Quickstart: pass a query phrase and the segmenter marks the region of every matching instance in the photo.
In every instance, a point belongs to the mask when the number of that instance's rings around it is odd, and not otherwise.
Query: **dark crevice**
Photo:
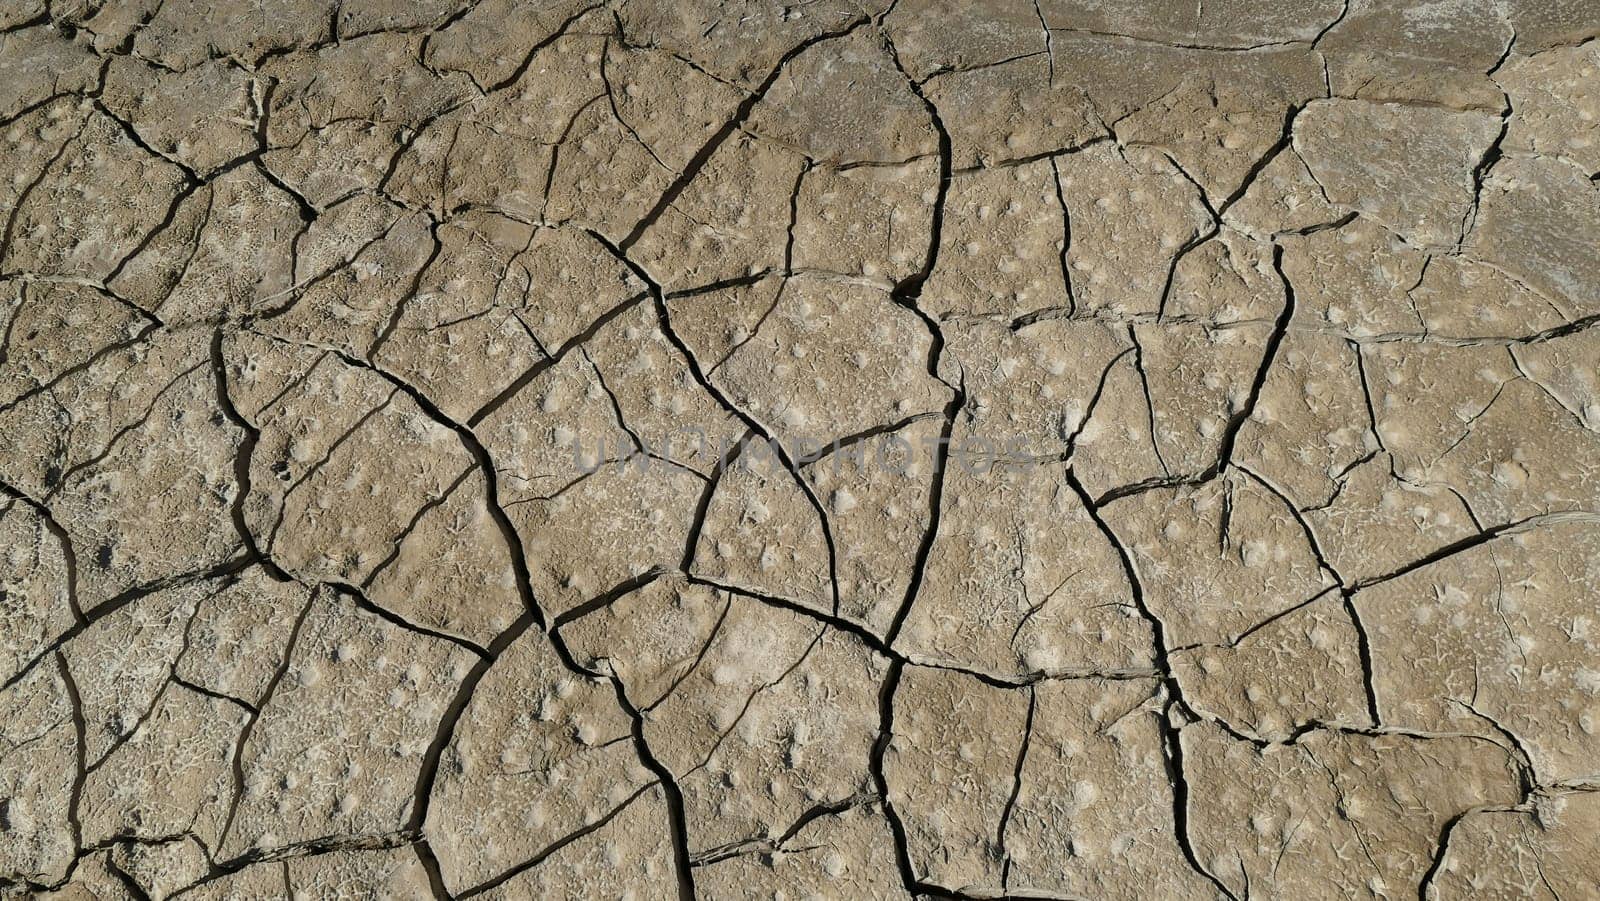
[[[1314,50],[1318,49],[1322,40],[1345,20],[1351,9],[1351,0],[1344,0],[1341,10],[1338,15],[1318,32],[1310,42],[1310,47]]]
[[[982,161],[981,163],[952,170],[952,175],[964,175],[978,172],[1021,167],[1048,159],[1078,154],[1103,144],[1114,143],[1115,139],[1109,130],[1084,140],[1080,143],[1050,149],[1017,157]]]
[[[1447,698],[1452,702],[1461,706],[1472,715],[1488,724],[1491,730],[1506,740],[1510,747],[1510,752],[1517,766],[1521,794],[1524,803],[1529,802],[1541,784],[1532,757],[1527,748],[1515,733],[1505,727],[1496,719],[1481,711],[1470,702],[1466,702],[1453,698]]]
[[[882,39],[894,66],[924,108],[937,140],[938,177],[931,211],[929,241],[920,270],[897,283],[891,293],[893,299],[923,319],[933,338],[928,365],[930,374],[937,378],[939,357],[944,345],[944,339],[936,321],[917,305],[922,289],[936,268],[941,245],[948,193],[953,176],[953,141],[937,107],[904,67],[894,44],[885,32]]]
[[[74,763],[75,769],[66,814],[74,849],[83,850],[83,831],[81,819],[81,805],[84,788],[89,771],[87,764],[87,730],[81,695],[66,659],[60,651],[54,651],[58,674],[69,702],[75,739]]]
[[[1033,0],[1033,6],[1043,34],[1047,59],[1047,84],[1053,87],[1055,83],[1055,61],[1052,32],[1037,0]]]
[[[290,669],[300,634],[306,620],[319,599],[314,591],[306,604],[297,615],[292,625],[281,661],[269,679],[258,702],[256,711],[248,718],[235,743],[231,764],[233,790],[226,815],[218,834],[217,845],[219,850],[224,846],[233,826],[246,789],[244,766],[245,751],[254,728],[259,723],[261,714],[272,700],[277,688]]]
[[[393,539],[391,552],[376,565],[360,584],[361,590],[367,590],[392,565],[398,560],[406,542],[426,516],[431,512],[446,503],[477,469],[476,465],[468,467],[436,497],[431,498],[421,505],[399,534]]]
[[[597,385],[606,396],[619,429],[626,434],[633,444],[636,456],[650,456],[648,444],[638,433],[628,425],[619,399],[606,382],[600,367],[593,360],[586,347],[580,347],[579,352],[592,371]]]
[[[1235,649],[1252,635],[1273,624],[1339,591],[1338,586],[1329,586],[1312,595],[1272,614],[1253,624],[1233,638],[1215,647]],[[1174,651],[1194,649],[1205,645],[1190,645],[1182,648],[1175,648]]]
[[[1062,231],[1062,246],[1058,255],[1060,272],[1068,302],[1066,314],[1069,318],[1075,315],[1077,311],[1076,293],[1071,275],[1070,258],[1072,239],[1072,229],[1071,214],[1062,188],[1060,166],[1056,156],[1050,158],[1053,176],[1055,196],[1061,213]]]
[[[441,221],[431,218],[429,236],[431,244],[429,254],[415,274],[408,289],[402,297],[396,301],[390,316],[383,328],[370,345],[366,355],[370,359],[376,359],[379,353],[390,339],[404,316],[410,301],[414,300],[420,291],[423,280],[430,269],[443,251],[443,244],[439,235]]]
[[[1235,463],[1232,467],[1259,485],[1278,500],[1296,523],[1305,539],[1308,548],[1312,553],[1318,564],[1319,568],[1323,570],[1341,587],[1345,586],[1345,581],[1339,572],[1335,569],[1323,550],[1315,532],[1301,510],[1297,508],[1284,490],[1249,467]]]
[[[785,597],[764,593],[750,588],[690,574],[687,578],[690,583],[700,585],[759,602],[765,605],[798,614],[822,625],[852,636],[878,654],[897,659],[903,656],[891,648],[889,643],[861,624],[837,614],[831,614]]]
[[[808,158],[797,173],[789,200],[789,214],[784,251],[784,273],[791,276],[794,272],[793,258],[795,242],[795,232],[798,222],[798,204],[805,178],[815,163]]]
[[[489,670],[511,645],[531,628],[540,625],[537,611],[529,609],[484,649],[484,654],[461,681],[454,696],[441,716],[433,739],[424,753],[419,768],[407,830],[420,833],[424,830],[443,754],[453,739],[457,725],[474,696],[476,689]]]
[[[641,712],[648,713],[664,703],[692,675],[699,669],[721,631],[732,608],[732,598],[730,594],[726,599],[716,621],[712,625],[692,662],[659,693],[655,699],[640,707]]]
[[[586,328],[557,348],[554,353],[535,363],[469,416],[464,423],[469,427],[476,427],[502,407],[526,386],[564,359],[567,354],[589,341],[604,327],[648,298],[648,293],[639,293],[622,302],[601,315]]]
[[[621,239],[613,245],[625,254],[676,200],[701,171],[714,153],[734,134],[738,132],[757,104],[765,97],[793,59],[817,44],[847,35],[869,22],[868,18],[862,17],[855,20],[841,29],[813,36],[786,52],[756,89],[740,102],[733,113],[692,156],[682,171],[669,185],[641,220]]]
[[[1468,236],[1474,229],[1479,211],[1484,184],[1490,172],[1503,156],[1502,145],[1508,133],[1513,110],[1509,94],[1502,93],[1503,107],[1499,115],[1499,127],[1496,134],[1475,165],[1471,173],[1473,189],[1472,200],[1458,228],[1457,247],[1464,247]],[[1499,60],[1491,70],[1491,74],[1501,66],[1509,55],[1514,35]]]
[[[429,419],[455,433],[460,443],[475,462],[478,470],[483,473],[486,485],[485,499],[488,513],[500,534],[509,556],[519,597],[542,631],[547,621],[534,593],[525,549],[519,535],[499,499],[498,471],[487,449],[468,425],[456,421],[447,415],[425,394],[404,380],[371,363],[337,350],[317,348],[331,352],[348,366],[372,372],[409,397]]]
[[[1284,237],[1307,237],[1325,231],[1339,230],[1359,218],[1360,214],[1354,210],[1333,219],[1297,228],[1281,230],[1273,233],[1271,237],[1275,240]]]
[[[1488,543],[1504,535],[1515,534],[1535,528],[1547,523],[1576,522],[1596,522],[1600,515],[1584,512],[1555,512],[1535,515],[1490,527],[1478,533],[1444,545],[1401,566],[1386,573],[1361,579],[1352,583],[1349,590],[1353,593],[1362,589],[1402,577],[1412,572]]]
[[[199,220],[193,227],[187,240],[188,250],[176,272],[167,280],[169,283],[150,316],[159,323],[157,317],[161,310],[168,304],[187,278],[194,261],[200,253],[206,228],[210,225],[216,203],[216,191],[208,189],[205,196],[205,206]],[[109,277],[104,281],[109,287],[112,283],[113,279]]]
[[[1202,51],[1220,54],[1244,54],[1248,55],[1288,48],[1309,45],[1309,40],[1262,41],[1244,46],[1190,42],[1181,42],[1161,40],[1129,33],[1080,27],[1057,26],[1051,30],[1071,34],[1078,34],[1107,39],[1116,43],[1131,46],[1152,46],[1172,49]]]
[[[1375,677],[1375,669],[1370,636],[1355,604],[1353,594],[1345,590],[1341,593],[1344,610],[1356,633],[1358,658],[1362,670],[1367,714],[1374,727],[1382,725],[1382,721]]]
[[[400,615],[374,602],[359,587],[346,583],[329,581],[324,583],[336,593],[348,599],[360,609],[378,617],[403,630],[426,637],[450,643],[483,659],[490,658],[487,649],[467,639],[411,622]]]
[[[307,204],[303,211],[304,226],[291,242],[291,261],[290,265],[291,283],[288,288],[260,300],[270,300],[286,296],[286,300],[277,306],[252,312],[246,321],[246,326],[253,320],[267,321],[286,315],[295,309],[307,292],[352,266],[367,252],[386,240],[403,219],[405,215],[398,215],[386,225],[380,233],[364,243],[346,258],[333,263],[304,281],[299,281],[301,257],[300,243],[307,238],[312,221],[318,216]],[[293,196],[297,196],[285,185],[275,182],[279,187]],[[309,214],[313,219],[304,219]]]
[[[550,34],[535,44],[528,50],[523,59],[510,75],[485,89],[484,94],[497,93],[517,83],[526,73],[539,53],[567,35],[570,28],[580,20],[594,11],[602,8],[604,4],[593,4],[581,8],[568,17]]]
[[[418,839],[414,847],[417,858],[428,879],[429,887],[435,901],[450,901],[453,897],[444,881],[441,864],[437,855],[425,837]]]
[[[666,802],[677,884],[677,895],[681,901],[694,901],[696,895],[683,793],[670,769],[655,756],[646,740],[643,715],[627,696],[622,682],[614,677],[610,677],[617,701],[632,723],[632,734],[635,751],[643,765],[656,775]]]
[[[744,423],[747,428],[766,442],[781,465],[799,487],[818,517],[827,551],[829,579],[833,612],[837,614],[840,602],[837,547],[830,517],[812,485],[803,477],[790,453],[765,426],[729,399],[724,392],[713,384],[698,359],[673,326],[664,293],[659,282],[627,255],[624,249],[592,229],[589,234],[647,285],[656,309],[659,329],[687,365],[690,375],[715,402]]]
[[[255,848],[230,859],[212,862],[208,874],[174,892],[171,897],[180,897],[256,864],[277,861],[283,862],[287,878],[287,862],[292,859],[306,859],[346,851],[390,850],[414,846],[417,839],[415,833],[405,831],[324,836],[272,849]]]
[[[964,374],[960,374],[956,385],[950,386],[940,372],[947,341],[936,319],[920,308],[919,302],[922,289],[936,268],[941,245],[946,207],[953,166],[953,141],[937,107],[904,67],[896,47],[886,31],[881,36],[893,64],[924,108],[937,138],[938,156],[938,176],[930,223],[929,241],[920,270],[898,283],[891,292],[892,300],[918,317],[929,332],[930,341],[926,366],[930,376],[951,388],[951,396],[943,412],[944,421],[934,456],[930,489],[927,525],[913,559],[912,578],[885,634],[885,644],[892,646],[904,625],[919,594],[941,521],[952,439],[956,421],[966,402]]]
[[[107,854],[105,861],[105,868],[136,901],[150,901],[151,896],[138,882],[132,875],[124,870],[116,862],[114,855]]]
[[[802,652],[776,677],[762,682],[749,692],[737,713],[726,728],[720,730],[710,748],[700,760],[681,775],[686,778],[706,768],[728,738],[740,725],[761,696],[788,680],[810,657],[828,634],[827,626],[819,626]]]
[[[806,468],[826,459],[842,450],[876,438],[896,433],[916,423],[942,417],[938,412],[925,412],[911,415],[894,422],[868,428],[858,432],[838,437],[810,453],[797,456],[796,461],[799,467]]]
[[[944,507],[944,492],[948,472],[953,432],[957,417],[965,404],[964,379],[961,386],[956,389],[945,411],[945,416],[934,458],[928,505],[927,525],[913,559],[912,575],[905,594],[897,608],[885,635],[885,642],[892,646],[909,616],[921,589],[930,556],[937,538]]]
[[[873,793],[858,793],[836,801],[819,802],[806,810],[786,829],[778,835],[759,839],[749,839],[732,842],[704,851],[695,857],[692,864],[697,867],[710,866],[729,859],[754,853],[770,853],[785,850],[785,846],[802,831],[818,820],[830,816],[836,816],[861,806],[874,803],[880,799]]]
[[[37,654],[26,662],[0,686],[1,693],[21,681],[44,659],[52,655],[100,620],[143,598],[168,589],[180,587],[195,582],[232,575],[256,565],[256,561],[248,555],[242,555],[230,559],[216,566],[199,571],[161,578],[126,589],[86,611],[83,622],[76,622]]]
[[[1142,345],[1138,338],[1136,327],[1130,323],[1127,327],[1127,336],[1133,347],[1132,363],[1138,376],[1146,408],[1146,427],[1149,432],[1151,447],[1165,477],[1171,478],[1172,473],[1163,455],[1157,429],[1155,405],[1150,388],[1148,376],[1144,365]]]
[[[227,365],[223,349],[224,331],[220,328],[214,333],[210,348],[217,402],[225,417],[244,433],[234,455],[234,473],[236,492],[230,507],[230,514],[236,533],[250,555],[258,561],[267,573],[280,582],[290,581],[290,577],[264,554],[249,526],[245,510],[252,487],[251,469],[255,449],[260,441],[261,431],[247,420],[232,401],[227,382]]]
[[[553,632],[577,620],[609,607],[621,599],[652,584],[672,571],[659,568],[652,568],[638,575],[625,580],[593,597],[564,611],[555,617],[551,626]]]
[[[1303,104],[1289,106],[1286,112],[1280,136],[1271,147],[1248,168],[1239,185],[1216,206],[1215,213],[1219,222],[1233,205],[1243,198],[1255,183],[1260,174],[1292,144],[1294,124],[1298,116],[1305,108]]]
[[[175,194],[161,220],[141,238],[132,250],[121,258],[101,282],[108,286],[112,285],[128,266],[149,248],[156,239],[173,225],[179,212],[192,196],[207,185],[205,181],[195,180],[187,183]],[[199,243],[197,230],[195,244]]]
[[[0,405],[0,414],[6,413],[36,396],[51,392],[69,378],[89,370],[96,364],[115,353],[125,350],[130,350],[147,341],[160,327],[159,323],[151,322],[130,338],[116,342],[98,350],[82,361],[64,369],[52,376],[49,381],[41,383],[24,391],[10,401]]]
[[[1185,772],[1180,730],[1172,721],[1177,706],[1182,700],[1172,699],[1157,720],[1163,739],[1168,778],[1173,792],[1174,833],[1183,855],[1191,868],[1211,882],[1224,897],[1234,900],[1238,897],[1223,882],[1200,863],[1189,833],[1189,802],[1191,791]]]
[[[176,168],[183,174],[186,184],[186,189],[191,190],[204,181],[196,171],[179,160],[154,148],[134,127],[131,122],[123,119],[109,108],[98,96],[92,102],[93,109],[116,124],[126,137],[143,152]]]
[[[1210,227],[1181,245],[1170,260],[1157,306],[1157,321],[1164,319],[1178,270],[1184,258],[1192,252],[1220,235],[1220,226],[1214,220]],[[1205,196],[1202,190],[1200,195],[1203,201]],[[1209,211],[1211,205],[1206,203]]]
[[[1434,901],[1434,893],[1432,889],[1432,883],[1445,861],[1449,851],[1449,843],[1454,830],[1472,811],[1469,810],[1458,814],[1447,820],[1441,830],[1435,846],[1435,852],[1428,867],[1424,872],[1418,884],[1418,901]]]
[[[709,367],[705,370],[708,378],[715,373],[745,347],[757,338],[766,324],[780,305],[791,284],[786,271],[772,299],[760,316],[744,336],[732,342],[726,351]]]
[[[1173,812],[1175,835],[1186,860],[1194,871],[1209,880],[1225,896],[1231,899],[1236,896],[1199,861],[1188,833],[1188,802],[1190,791],[1184,772],[1179,728],[1172,721],[1173,716],[1189,709],[1171,663],[1165,624],[1149,606],[1132,554],[1108,523],[1071,468],[1064,473],[1065,482],[1077,496],[1096,527],[1116,552],[1128,583],[1134,605],[1151,630],[1153,655],[1168,701],[1158,721],[1163,736],[1166,765],[1173,797]]]
[[[1111,359],[1102,371],[1094,392],[1090,398],[1080,420],[1065,437],[1065,450],[1062,456],[1063,460],[1070,459],[1076,450],[1078,440],[1091,421],[1107,386],[1111,372],[1122,358],[1134,352],[1134,348],[1130,347],[1120,352]],[[1062,432],[1066,432],[1064,420]]]
[[[698,286],[667,292],[665,296],[669,302],[677,299],[718,293],[732,289],[756,285],[773,275],[773,269],[762,268],[748,274],[728,278]]]
[[[593,97],[574,111],[551,146],[551,155],[549,164],[546,169],[540,213],[541,220],[547,218],[550,197],[560,164],[561,154],[568,139],[584,114],[588,109],[607,97],[603,92]],[[451,148],[447,151],[441,164],[441,203],[446,190],[445,180],[448,176],[448,165],[449,156],[459,138],[460,130],[459,124],[453,133]]]
[[[1245,424],[1253,414],[1276,357],[1296,311],[1296,295],[1292,284],[1282,266],[1282,246],[1273,244],[1272,265],[1281,282],[1284,294],[1284,304],[1265,345],[1261,361],[1254,375],[1245,400],[1240,409],[1231,415],[1225,426],[1219,448],[1217,461],[1201,476],[1200,481],[1207,481],[1223,471],[1231,462],[1236,441]]]
[[[1012,778],[1012,787],[1001,814],[996,836],[996,852],[1003,858],[1002,879],[1002,890],[1010,890],[1011,855],[1006,851],[1006,833],[1022,789],[1024,768],[1031,742],[1038,702],[1037,688],[1028,687],[1028,705],[1022,739],[1017,752]]]
[[[855,638],[872,651],[893,661],[925,668],[959,673],[995,688],[1006,689],[1024,688],[1045,681],[1087,679],[1114,681],[1148,679],[1160,676],[1157,670],[1136,668],[1126,670],[1076,669],[1060,669],[1038,670],[1016,676],[999,675],[948,661],[914,658],[895,649],[866,625],[841,616],[834,616],[791,599],[720,581],[691,574],[686,578],[689,583],[710,588],[800,615]]]
[[[1055,587],[1036,603],[1029,598],[1025,579],[1019,580],[1027,607],[1013,629],[1009,642],[1012,649],[1018,653],[1020,659],[1021,653],[1017,646],[1021,631],[1074,579],[1082,573],[1082,568],[1075,569],[1061,580]],[[1024,568],[1025,562],[1020,553],[1019,549],[1018,572]],[[1019,530],[1018,540],[1020,545],[1021,535]]]
[[[742,452],[747,443],[755,438],[754,432],[748,430],[735,445],[725,450],[720,450],[711,474],[697,499],[693,517],[686,537],[684,553],[680,566],[685,573],[691,573],[709,511],[727,469]]]
[[[895,860],[902,884],[908,892],[914,893],[920,884],[912,863],[904,824],[894,807],[886,775],[885,761],[893,736],[894,714],[894,698],[904,671],[905,662],[896,658],[890,664],[879,691],[879,719],[878,734],[872,746],[869,762],[869,769],[875,784],[893,840]]]
[[[119,734],[110,742],[108,749],[95,760],[86,764],[86,773],[91,775],[97,771],[119,750],[132,739],[149,721],[172,685],[172,673],[170,668],[167,678],[151,698],[135,721],[131,724],[124,723],[119,715],[115,723]],[[65,658],[65,650],[59,654]]]
[[[491,879],[464,890],[452,897],[458,899],[465,899],[477,896],[496,889],[523,873],[536,867],[567,846],[605,827],[643,795],[655,787],[658,783],[649,783],[633,792],[621,803],[597,819],[577,829],[546,846],[531,858],[522,862]]]
[[[298,191],[289,185],[259,159],[254,161],[258,173],[269,183],[287,196],[295,203],[300,218],[303,223],[309,225],[319,217],[320,213],[310,201]],[[295,274],[292,270],[291,278]]]
[[[49,503],[79,473],[101,462],[111,455],[126,436],[146,424],[152,416],[156,407],[174,387],[206,365],[202,360],[183,370],[156,391],[145,408],[134,421],[118,428],[110,437],[104,447],[92,456],[67,468],[53,487],[47,493],[44,502]]]
[[[87,126],[86,118],[74,136],[63,141],[61,146],[42,166],[37,176],[27,182],[17,194],[11,205],[4,229],[0,234],[0,275],[5,275],[4,264],[9,257],[12,249],[15,229],[19,216],[33,193],[44,181],[52,169],[65,155],[70,147],[81,139],[82,133]]]
[[[391,389],[381,402],[367,410],[331,443],[318,459],[288,485],[278,503],[277,515],[266,537],[266,553],[270,554],[276,543],[279,531],[284,526],[289,500],[324,468],[347,442],[351,441],[369,422],[390,408],[398,394],[397,390]]]
[[[1261,486],[1279,500],[1299,527],[1319,567],[1333,579],[1340,594],[1342,606],[1356,634],[1358,659],[1362,670],[1365,705],[1369,720],[1375,728],[1381,723],[1370,636],[1353,601],[1353,591],[1325,555],[1311,525],[1283,490],[1247,467],[1235,466],[1238,470]],[[1323,596],[1324,592],[1303,603],[1258,624],[1239,636],[1234,644],[1268,623]]]
[[[28,507],[39,517],[47,532],[56,540],[62,551],[66,583],[66,600],[78,629],[86,628],[89,624],[81,607],[78,595],[78,561],[75,546],[68,532],[54,517],[51,511],[42,503],[35,500],[19,489],[0,479],[0,493]]]
[[[605,88],[605,94],[613,118],[645,151],[658,166],[667,171],[672,171],[670,166],[660,159],[653,149],[639,134],[632,124],[623,117],[616,103],[616,90],[609,77],[608,66],[612,45],[612,38],[608,38],[602,51],[599,66],[599,76]],[[622,29],[617,13],[613,8],[612,14],[617,23],[618,38]],[[564,144],[565,134],[561,140]]]
[[[1212,203],[1204,186],[1196,179],[1169,153],[1161,154],[1184,181],[1194,188],[1200,201],[1211,221],[1207,228],[1188,239],[1177,250],[1170,259],[1157,307],[1156,321],[1161,322],[1164,318],[1179,267],[1185,257],[1221,234],[1222,220],[1218,209]]]
[[[251,716],[259,716],[259,708],[251,703],[233,695],[211,689],[193,682],[175,674],[171,678],[172,683],[192,692],[239,707]]]

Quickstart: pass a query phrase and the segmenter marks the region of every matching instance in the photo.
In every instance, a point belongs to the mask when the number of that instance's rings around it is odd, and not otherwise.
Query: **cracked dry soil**
[[[742,2],[738,0],[0,0],[0,896],[74,898],[1600,898],[1600,7],[1591,0],[1454,3],[1075,0]]]

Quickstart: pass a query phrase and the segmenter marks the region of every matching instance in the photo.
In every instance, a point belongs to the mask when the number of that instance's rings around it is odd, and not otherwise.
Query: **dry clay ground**
[[[0,21],[0,881],[7,895],[71,898],[1594,898],[1600,891],[1600,44],[1593,0],[1468,2],[1059,0],[971,2],[573,0],[2,0]]]

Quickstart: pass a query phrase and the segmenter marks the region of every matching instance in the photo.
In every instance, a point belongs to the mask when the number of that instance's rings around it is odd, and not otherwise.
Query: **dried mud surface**
[[[0,894],[25,898],[1596,898],[1600,891],[1600,7],[1588,0],[1482,2],[1043,0],[758,3],[735,0],[0,0]]]

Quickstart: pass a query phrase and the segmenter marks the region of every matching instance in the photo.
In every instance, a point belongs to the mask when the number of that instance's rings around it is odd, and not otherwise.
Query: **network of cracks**
[[[577,0],[7,0],[0,21],[0,896],[78,898],[1382,898],[1595,897],[1600,890],[1600,220],[1600,14],[1581,3],[1212,2]]]

